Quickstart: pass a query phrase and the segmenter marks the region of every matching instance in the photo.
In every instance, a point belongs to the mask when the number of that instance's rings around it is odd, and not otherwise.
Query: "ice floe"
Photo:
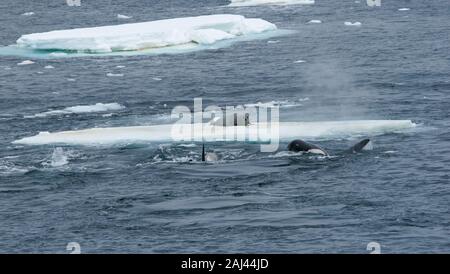
[[[30,65],[36,63],[30,60],[25,60],[21,62],[16,64],[20,66],[26,65]]]
[[[35,14],[34,12],[26,12],[21,15],[25,16],[31,16]]]
[[[107,73],[106,76],[109,77],[123,77],[124,75],[125,74],[117,73],[119,74],[111,73]]]
[[[212,44],[219,41],[252,34],[256,34],[277,29],[275,25],[265,20],[254,18],[246,18],[240,15],[222,14],[218,15],[211,15],[160,20],[147,22],[88,28],[61,30],[23,35],[17,40],[17,45],[22,48],[37,50],[58,50],[67,52],[54,52],[57,54],[71,52],[108,53],[108,52],[133,51],[189,44]]]
[[[286,5],[313,4],[316,2],[313,0],[229,0],[232,2],[228,5],[232,7],[247,6],[270,5]]]
[[[49,116],[58,115],[76,114],[87,113],[91,113],[111,111],[121,110],[125,108],[125,107],[117,103],[98,103],[94,105],[81,105],[69,107],[63,109],[57,110],[53,110],[29,116],[25,116],[24,118],[41,118]]]
[[[308,21],[308,24],[319,24],[323,22],[321,20],[317,20],[313,19],[313,20]]]
[[[124,15],[120,14],[117,14],[117,18],[120,19],[130,19],[133,17],[131,16]]]
[[[54,69],[54,67],[50,65],[48,65],[43,68],[47,69]]]
[[[347,21],[343,23],[347,26],[360,26],[363,24],[360,22],[353,22]]]
[[[409,8],[399,8],[398,11],[408,11],[411,9]]]
[[[203,140],[208,141],[227,141],[246,140],[247,137],[252,136],[265,141],[269,140],[273,137],[273,133],[269,128],[273,127],[278,128],[278,136],[280,140],[291,140],[294,138],[303,138],[311,140],[316,139],[335,139],[350,138],[369,135],[371,136],[388,133],[405,131],[413,128],[417,125],[409,120],[358,120],[356,121],[335,121],[313,122],[282,122],[278,124],[256,123],[248,126],[220,127],[224,130],[217,130],[218,127],[210,124],[194,124],[193,127],[189,126],[188,128],[198,128],[203,134]],[[58,132],[54,133],[46,132],[41,132],[37,135],[20,139],[12,142],[16,144],[38,145],[63,143],[73,145],[103,145],[119,143],[142,142],[155,142],[174,141],[173,128],[173,124],[165,124],[163,125],[143,126],[104,128],[93,128],[82,130]],[[192,139],[192,132],[188,130],[175,138],[179,141],[183,140],[187,141]]]

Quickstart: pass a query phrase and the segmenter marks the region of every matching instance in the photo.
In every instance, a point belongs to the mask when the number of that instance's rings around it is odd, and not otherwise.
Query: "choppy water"
[[[5,0],[0,2],[0,45],[11,45],[22,34],[77,27],[118,24],[117,14],[133,15],[127,23],[206,14],[231,13],[266,19],[283,29],[296,30],[294,35],[237,43],[227,47],[176,55],[34,59],[35,64],[22,66],[16,64],[30,58],[0,56],[0,252],[51,252],[66,253],[67,242],[78,242],[84,252],[366,252],[367,243],[374,241],[381,243],[382,252],[449,252],[450,140],[448,135],[450,102],[449,51],[450,10],[448,1],[383,1],[380,8],[368,8],[364,2],[319,0],[313,6],[275,6],[232,8],[225,7],[228,1],[82,1],[82,7],[68,7],[64,1],[29,1]],[[342,154],[357,138],[330,138],[314,141],[334,154],[330,158],[290,155],[282,152],[262,154],[256,144],[220,143],[206,148],[216,151],[222,161],[214,164],[199,164],[201,148],[198,144],[123,144],[115,146],[13,146],[12,141],[44,131],[72,130],[96,127],[158,124],[164,122],[175,105],[192,104],[193,97],[202,97],[205,104],[230,105],[277,101],[290,106],[281,108],[282,121],[320,121],[362,119],[411,119],[420,126],[411,131],[374,136],[374,150],[352,155]],[[85,113],[67,112],[67,107],[114,102],[125,107],[99,112]],[[361,21],[362,27],[344,26],[345,21]],[[312,19],[322,20],[323,24],[305,24]],[[47,114],[49,109],[66,111]],[[36,14],[30,16],[20,15],[31,11]],[[406,6],[410,11],[397,11]],[[118,77],[106,77],[109,72]]]

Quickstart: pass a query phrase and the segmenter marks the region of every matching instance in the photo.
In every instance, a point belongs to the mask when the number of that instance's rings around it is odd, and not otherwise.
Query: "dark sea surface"
[[[381,7],[369,8],[365,2],[317,0],[315,5],[268,6],[229,8],[225,0],[96,1],[81,0],[81,7],[68,7],[64,0],[1,0],[0,45],[12,45],[22,34],[80,27],[86,27],[210,14],[229,13],[264,19],[296,33],[274,38],[236,43],[227,47],[181,54],[35,59],[34,64],[21,67],[16,64],[30,58],[0,55],[0,253],[68,253],[65,246],[70,242],[80,243],[82,253],[176,253],[180,252],[337,253],[367,253],[367,243],[374,241],[380,244],[382,253],[450,252],[450,4],[448,0],[414,1],[382,1]],[[121,144],[108,146],[85,146],[53,145],[31,146],[11,144],[14,140],[44,132],[115,126],[165,124],[174,105],[192,105],[194,97],[202,97],[205,105],[233,105],[275,101],[281,103],[280,114],[283,121],[320,121],[384,119],[411,120],[418,125],[414,130],[373,136],[374,149],[351,155],[341,153],[361,137],[311,140],[328,150],[334,157],[296,156],[282,154],[288,144],[284,141],[277,153],[261,153],[258,145],[249,143],[217,143],[206,148],[219,154],[220,162],[206,164],[200,163],[201,145],[196,143]],[[30,118],[24,117],[73,106],[116,102],[125,109],[96,113],[59,114]],[[345,21],[361,21],[362,27],[344,26]],[[125,21],[117,18],[117,13],[134,17]],[[323,20],[323,24],[306,24],[313,19]],[[107,73],[124,74],[120,77],[107,77]],[[20,15],[32,11],[32,16]]]

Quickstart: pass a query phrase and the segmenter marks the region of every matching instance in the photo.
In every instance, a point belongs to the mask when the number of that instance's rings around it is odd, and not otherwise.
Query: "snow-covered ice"
[[[232,7],[243,6],[249,6],[268,5],[288,5],[309,4],[313,4],[316,2],[313,0],[229,0],[232,2],[228,5]]]
[[[63,109],[57,110],[53,110],[29,116],[25,116],[24,118],[41,118],[49,116],[60,115],[74,114],[89,113],[112,111],[124,109],[125,107],[117,103],[98,103],[94,105],[81,105],[69,107]]]
[[[148,22],[98,27],[61,30],[23,35],[16,41],[19,47],[31,49],[47,49],[79,52],[100,53],[123,51],[131,51],[165,47],[188,44],[212,44],[219,41],[246,35],[255,34],[278,29],[275,25],[265,20],[254,18],[246,18],[240,15],[221,14],[160,20]]]

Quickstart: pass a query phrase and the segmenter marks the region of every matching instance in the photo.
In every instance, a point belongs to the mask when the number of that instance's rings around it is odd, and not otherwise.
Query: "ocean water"
[[[3,0],[0,4],[0,46],[12,45],[22,34],[80,27],[86,27],[220,13],[229,13],[264,19],[276,24],[280,29],[295,31],[288,35],[244,41],[225,46],[177,54],[117,56],[93,56],[43,59],[0,54],[0,253],[67,253],[68,242],[78,242],[83,253],[210,253],[225,252],[288,253],[365,253],[368,242],[379,242],[382,253],[423,253],[450,252],[450,139],[449,135],[450,117],[450,6],[447,0],[419,1],[383,1],[380,7],[367,7],[366,2],[319,0],[313,5],[266,6],[229,8],[227,0],[95,1],[81,0],[81,7],[69,7],[64,0],[41,1]],[[62,144],[33,146],[13,144],[15,140],[40,133],[101,127],[148,125],[168,123],[172,108],[178,105],[192,105],[195,97],[203,98],[204,105],[233,105],[275,101],[280,104],[281,121],[411,120],[418,125],[413,129],[374,135],[338,136],[309,140],[327,149],[332,157],[286,154],[287,141],[283,141],[278,152],[261,153],[257,144],[236,142],[207,144],[206,149],[218,153],[220,160],[215,163],[201,164],[201,143],[124,143],[113,145],[83,146]],[[373,149],[355,154],[341,153],[362,137],[372,137]],[[96,113],[79,106],[98,104]],[[360,27],[344,25],[346,21],[363,23]],[[24,60],[33,60],[34,64],[16,65]],[[118,19],[117,14],[130,15],[131,19]],[[322,24],[307,24],[311,20],[321,20]]]

